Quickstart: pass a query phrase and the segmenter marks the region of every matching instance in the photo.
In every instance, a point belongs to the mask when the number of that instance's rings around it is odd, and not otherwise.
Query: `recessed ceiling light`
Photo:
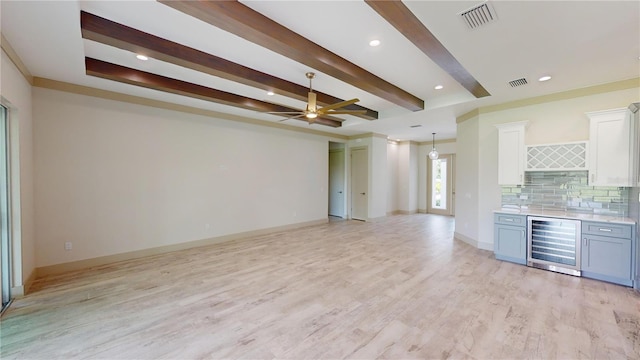
[[[539,81],[542,82],[547,81],[551,79],[551,76],[546,75],[548,76],[543,76],[539,78]]]
[[[135,56],[137,57],[136,58],[143,61],[147,61],[148,59],[148,57],[140,54]]]
[[[274,92],[270,91],[268,92],[267,93],[268,96],[273,96],[274,94]]]
[[[434,88],[434,89],[439,90],[443,89],[443,86],[441,85],[436,85]]]
[[[373,47],[379,46],[381,42],[379,41],[381,40],[373,39],[375,40],[371,40],[369,43],[370,46]]]

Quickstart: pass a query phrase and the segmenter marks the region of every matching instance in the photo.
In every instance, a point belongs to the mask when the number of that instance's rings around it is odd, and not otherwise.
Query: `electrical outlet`
[[[72,250],[72,242],[65,242],[64,247],[66,248],[64,249],[68,251]]]

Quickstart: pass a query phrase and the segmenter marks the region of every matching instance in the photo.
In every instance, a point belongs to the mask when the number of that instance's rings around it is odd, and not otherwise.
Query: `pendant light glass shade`
[[[433,145],[432,149],[429,153],[428,155],[430,159],[434,160],[438,159],[439,155],[435,147],[435,133],[432,133],[433,137]]]

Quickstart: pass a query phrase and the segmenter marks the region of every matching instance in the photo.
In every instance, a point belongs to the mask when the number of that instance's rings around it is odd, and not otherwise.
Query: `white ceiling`
[[[371,121],[349,116],[340,129],[291,120],[282,123],[344,135],[354,135],[371,132],[388,135],[391,139],[426,141],[434,131],[437,139],[456,138],[455,117],[479,107],[621,80],[640,77],[640,1],[491,1],[499,20],[474,30],[468,30],[457,14],[481,1],[403,1],[406,5],[480,84],[492,95],[478,100],[441,69],[363,1],[241,1],[246,5],[314,42],[425,101],[425,110],[413,112],[203,22],[155,1],[4,1],[0,3],[2,32],[33,76],[41,77],[272,122],[280,122],[281,117],[232,107],[85,75],[84,57],[87,56],[265,101],[303,108],[305,103],[279,95],[269,96],[262,90],[152,59],[146,62],[137,61],[132,53],[82,38],[80,27],[80,10],[186,45],[304,86],[309,85],[304,73],[315,71],[314,89],[343,99],[360,98],[359,105],[379,111],[379,119]],[[524,76],[530,84],[512,89],[507,82]],[[374,49],[367,44],[371,39],[380,39],[383,43]],[[539,76],[553,75],[551,82],[537,82]],[[438,84],[445,85],[441,91],[433,88]]]

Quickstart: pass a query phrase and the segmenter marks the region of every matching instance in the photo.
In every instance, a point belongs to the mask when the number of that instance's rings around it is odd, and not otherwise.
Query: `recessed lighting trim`
[[[436,90],[440,90],[443,89],[443,85],[437,85],[433,88]]]
[[[547,81],[551,79],[551,76],[546,75],[541,77],[538,80],[541,82]]]
[[[370,46],[373,47],[379,46],[381,42],[379,41],[381,40],[375,39],[373,41],[372,39],[369,43]]]
[[[147,61],[149,59],[148,57],[144,55],[139,54],[135,57],[139,60],[143,61]]]

